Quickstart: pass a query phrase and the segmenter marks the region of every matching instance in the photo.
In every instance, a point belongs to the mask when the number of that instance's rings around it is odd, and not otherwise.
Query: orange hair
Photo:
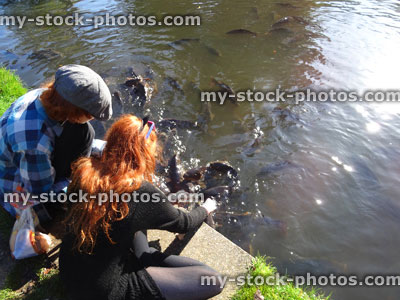
[[[83,116],[88,119],[92,118],[92,115],[86,111],[72,104],[60,96],[56,90],[54,86],[54,81],[41,86],[46,89],[41,93],[40,99],[44,107],[46,112],[50,118],[57,121],[62,122],[67,120],[72,123],[79,123]]]
[[[146,141],[145,137],[148,131],[148,126],[142,129],[142,120],[132,115],[124,115],[113,124],[106,134],[106,146],[100,158],[91,157],[87,158],[81,158],[72,165],[71,183],[68,191],[78,192],[79,189],[88,194],[88,201],[79,202],[73,205],[65,222],[69,224],[76,237],[75,248],[79,251],[91,253],[95,245],[98,232],[102,230],[110,242],[114,243],[110,236],[111,223],[121,220],[127,216],[129,212],[128,203],[121,201],[114,201],[110,199],[100,204],[98,200],[98,193],[110,193],[111,189],[114,194],[131,193],[139,188],[144,180],[151,182],[155,169],[156,144],[157,140],[156,133],[152,132]]]

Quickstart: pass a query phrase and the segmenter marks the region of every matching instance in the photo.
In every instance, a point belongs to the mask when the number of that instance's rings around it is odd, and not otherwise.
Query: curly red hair
[[[157,140],[156,134],[153,130],[148,139],[144,139],[148,131],[148,125],[143,129],[142,120],[132,115],[124,115],[113,124],[106,134],[106,146],[100,158],[91,157],[87,158],[81,158],[72,165],[71,183],[68,190],[77,192],[79,189],[88,194],[88,201],[79,202],[73,205],[66,220],[76,238],[75,246],[78,251],[91,253],[95,245],[98,232],[102,230],[110,242],[114,243],[110,236],[111,224],[115,221],[121,220],[127,216],[129,212],[128,202],[116,201],[109,200],[100,204],[98,200],[99,193],[108,193],[112,190],[114,194],[131,193],[139,188],[143,180],[151,182],[155,169],[155,163],[157,148],[156,144]]]

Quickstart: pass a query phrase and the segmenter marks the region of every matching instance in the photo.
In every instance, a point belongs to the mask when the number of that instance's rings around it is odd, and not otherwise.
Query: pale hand
[[[203,207],[206,209],[208,214],[209,214],[216,210],[217,208],[217,202],[214,200],[209,198],[209,199],[206,200],[202,206]]]

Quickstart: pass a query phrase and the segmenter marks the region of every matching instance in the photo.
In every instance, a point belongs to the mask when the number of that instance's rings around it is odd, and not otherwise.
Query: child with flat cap
[[[56,71],[55,80],[44,87],[30,91],[16,100],[0,118],[0,189],[0,204],[12,215],[16,215],[13,207],[6,198],[7,194],[16,193],[24,193],[32,195],[53,192],[57,193],[63,190],[68,186],[71,173],[71,163],[82,156],[90,156],[92,144],[94,137],[94,130],[88,121],[94,118],[101,120],[109,120],[112,115],[111,93],[101,77],[90,68],[80,65],[71,64],[61,67]],[[57,204],[47,204],[46,208],[50,215]]]

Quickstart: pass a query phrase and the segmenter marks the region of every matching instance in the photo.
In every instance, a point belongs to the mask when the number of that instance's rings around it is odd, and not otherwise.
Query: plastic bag
[[[24,207],[19,207],[17,219],[14,225],[10,239],[10,247],[12,255],[16,259],[21,259],[30,257],[45,253],[48,251],[51,245],[51,240],[49,236],[45,234],[39,232],[35,232],[35,223],[37,223],[37,218],[34,213],[32,209],[32,205]]]

